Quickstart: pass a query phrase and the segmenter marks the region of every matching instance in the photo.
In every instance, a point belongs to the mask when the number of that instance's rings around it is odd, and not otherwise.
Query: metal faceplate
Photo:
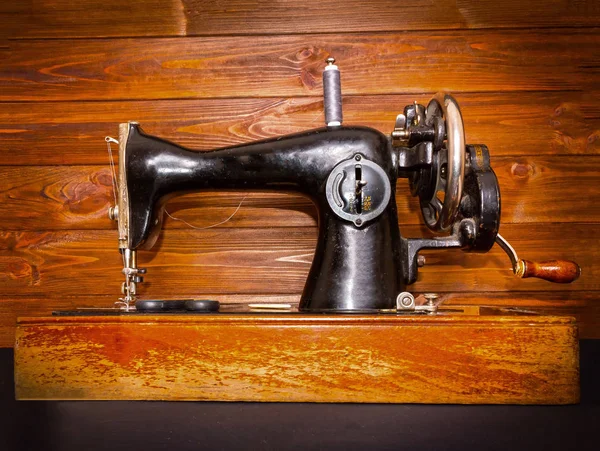
[[[366,159],[361,155],[357,154],[353,158],[341,162],[333,169],[328,178],[326,186],[326,196],[330,207],[336,215],[345,220],[352,222],[358,227],[362,227],[368,222],[378,217],[384,210],[388,204],[391,196],[391,189],[388,177],[383,169],[375,163]]]

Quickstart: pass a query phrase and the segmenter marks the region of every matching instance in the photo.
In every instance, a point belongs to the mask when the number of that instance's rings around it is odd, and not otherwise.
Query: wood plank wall
[[[346,124],[363,124],[390,133],[396,113],[413,100],[426,102],[437,89],[453,92],[463,108],[468,143],[488,143],[501,186],[504,207],[501,230],[525,259],[572,258],[582,264],[583,276],[573,285],[553,285],[539,280],[517,280],[511,275],[507,258],[497,248],[486,255],[469,255],[459,251],[429,252],[414,292],[436,291],[448,297],[448,303],[518,306],[542,312],[574,315],[580,320],[581,336],[600,338],[600,267],[598,245],[600,237],[600,176],[600,3],[594,0],[524,1],[460,0],[420,1],[404,4],[391,0],[358,1],[174,0],[121,1],[113,0],[7,0],[0,4],[0,304],[0,346],[12,346],[15,317],[77,306],[112,306],[121,284],[115,227],[105,216],[113,197],[104,135],[116,135],[118,122],[139,120],[146,131],[202,150],[322,126],[321,73],[325,57],[336,56],[342,72]],[[314,207],[301,197],[287,194],[249,194],[232,220],[209,230],[195,230],[168,218],[156,252],[145,252],[140,259],[150,270],[142,292],[148,296],[214,297],[226,301],[298,299],[313,253],[316,236]],[[173,200],[167,210],[198,227],[220,222],[233,212],[246,194],[192,195]],[[398,189],[399,217],[404,236],[424,235],[417,204],[402,181]]]

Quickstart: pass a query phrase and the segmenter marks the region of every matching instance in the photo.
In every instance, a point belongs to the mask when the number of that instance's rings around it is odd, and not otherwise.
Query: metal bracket
[[[437,313],[438,306],[435,302],[439,295],[435,294],[426,294],[424,295],[428,302],[424,305],[416,305],[415,297],[409,292],[403,292],[398,295],[396,302],[396,308],[397,312],[412,312],[419,313],[421,312],[431,314]]]

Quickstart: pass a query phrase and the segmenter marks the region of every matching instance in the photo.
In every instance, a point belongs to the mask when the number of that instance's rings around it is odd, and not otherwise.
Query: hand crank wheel
[[[441,92],[436,94],[427,107],[426,112],[426,121],[432,121],[435,116],[441,117],[445,120],[447,157],[441,154],[438,163],[437,180],[431,182],[437,184],[431,199],[420,199],[422,213],[427,226],[433,231],[446,231],[451,227],[457,214],[463,191],[465,168],[465,140],[462,116],[457,102],[451,95]],[[440,191],[444,192],[443,201],[437,196]]]

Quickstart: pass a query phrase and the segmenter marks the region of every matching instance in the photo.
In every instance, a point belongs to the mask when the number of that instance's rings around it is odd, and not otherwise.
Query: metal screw
[[[360,155],[356,155],[355,158],[356,161],[360,161],[361,160],[361,156]]]
[[[335,59],[334,57],[330,57],[326,59],[327,65],[331,65],[330,66],[334,64],[336,60]]]
[[[114,221],[118,220],[118,206],[110,206],[108,210],[108,215],[109,219]]]
[[[362,221],[359,217],[359,219],[356,219],[355,224],[359,226],[362,225]]]
[[[411,305],[412,301],[410,297],[406,296],[401,299],[401,304],[405,307],[409,307]]]
[[[426,293],[423,295],[427,301],[427,303],[426,305],[430,306],[434,306],[435,304],[435,299],[436,301],[439,297],[439,295],[434,293]]]
[[[425,256],[421,255],[420,254],[417,258],[417,265],[418,267],[422,267],[425,266],[426,262],[426,260]]]

